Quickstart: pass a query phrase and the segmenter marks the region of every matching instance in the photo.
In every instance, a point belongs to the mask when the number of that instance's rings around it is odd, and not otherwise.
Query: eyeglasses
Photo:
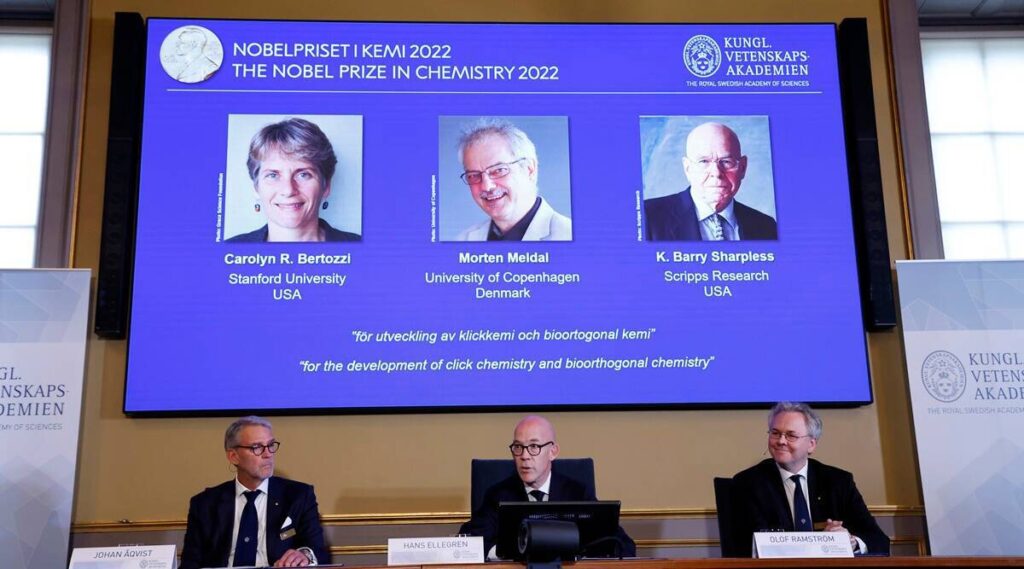
[[[543,448],[554,444],[553,440],[542,444],[530,443],[532,444],[525,445],[518,443],[513,443],[508,446],[513,455],[518,457],[523,455],[524,449],[528,452],[530,456],[538,456]]]
[[[712,167],[712,165],[717,165],[722,171],[735,171],[739,166],[740,160],[736,158],[729,157],[718,159],[705,158],[691,159],[690,162],[698,167],[702,171],[706,171]]]
[[[782,432],[776,429],[772,429],[768,431],[769,438],[772,440],[779,440],[783,438],[788,442],[795,442],[802,438],[809,437],[811,435],[799,435],[795,433],[791,432]]]
[[[273,441],[267,445],[258,443],[250,445],[237,445],[232,448],[238,449],[247,449],[252,452],[256,456],[262,456],[266,450],[271,454],[275,454],[278,450],[281,444],[279,441]]]
[[[469,170],[461,174],[461,178],[467,185],[473,185],[481,183],[485,174],[491,181],[506,177],[511,172],[511,166],[527,159],[524,157],[509,163],[497,163],[488,167],[485,171]]]

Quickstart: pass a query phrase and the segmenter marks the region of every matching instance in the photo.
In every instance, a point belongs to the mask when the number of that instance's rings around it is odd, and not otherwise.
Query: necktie
[[[718,228],[717,233],[720,237],[720,240],[731,240],[731,226],[727,220],[723,216],[719,214],[715,214],[717,221]]]
[[[721,222],[724,218],[717,214],[713,214],[707,218],[707,223],[709,227],[712,241],[720,241],[724,239]]]
[[[795,487],[793,503],[794,509],[794,527],[795,531],[812,531],[813,527],[811,523],[808,507],[802,488],[800,481],[802,475],[794,475],[789,478],[795,483]]]
[[[258,540],[258,522],[255,504],[255,500],[262,491],[256,490],[254,491],[247,491],[243,493],[247,501],[243,509],[239,524],[239,530],[234,553],[233,566],[255,566]]]
[[[536,502],[543,502],[546,495],[543,491],[537,490],[533,490],[528,493],[532,496]]]

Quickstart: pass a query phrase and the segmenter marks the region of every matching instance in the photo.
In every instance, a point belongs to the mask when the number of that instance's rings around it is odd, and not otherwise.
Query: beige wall
[[[222,2],[135,0],[93,0],[73,266],[97,268],[104,174],[106,129],[114,11],[138,11],[145,16],[309,19],[650,22],[838,21],[844,17],[868,17],[890,243],[895,259],[906,256],[902,190],[897,168],[881,0],[810,2],[805,0],[711,3],[645,0],[521,0],[509,2],[390,0],[357,3],[337,0],[286,2],[262,0]],[[285,417],[275,419],[276,436],[286,443],[279,456],[279,473],[316,484],[323,514],[461,512],[468,510],[468,462],[471,457],[502,457],[516,415],[501,413],[410,415]],[[219,445],[226,419],[128,419],[121,413],[126,343],[93,339],[89,344],[82,446],[74,519],[75,523],[184,519],[190,494],[231,477]],[[713,508],[712,476],[734,473],[760,459],[764,449],[764,411],[553,412],[564,456],[595,456],[601,497],[621,499],[626,510],[647,509]],[[824,411],[826,431],[817,456],[823,460],[854,471],[869,505],[919,506],[921,501],[912,446],[899,337],[895,331],[868,336],[876,406]],[[188,354],[175,354],[163,365],[168,380],[204,372],[188,367]]]

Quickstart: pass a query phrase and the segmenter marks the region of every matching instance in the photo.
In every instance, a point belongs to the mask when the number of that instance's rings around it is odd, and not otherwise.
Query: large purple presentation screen
[[[364,411],[616,406],[661,407],[752,404],[787,399],[826,403],[865,403],[871,400],[858,284],[834,25],[650,25],[290,22],[149,19],[143,136],[125,403],[127,413]]]

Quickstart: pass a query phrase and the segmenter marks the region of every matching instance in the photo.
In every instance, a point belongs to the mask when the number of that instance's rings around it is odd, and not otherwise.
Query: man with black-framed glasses
[[[739,543],[745,548],[751,548],[751,534],[756,531],[835,531],[848,533],[855,553],[889,555],[890,539],[879,527],[866,506],[851,473],[808,458],[816,450],[822,431],[822,420],[814,410],[804,403],[780,402],[773,407],[769,415],[766,444],[772,457],[734,476],[734,495],[737,506],[737,521],[742,529],[736,534],[743,537]]]
[[[243,567],[247,566],[302,567],[330,562],[330,554],[325,546],[314,489],[310,485],[274,476],[275,456],[281,445],[274,437],[271,424],[261,417],[248,416],[234,421],[225,432],[224,447],[227,459],[237,472],[236,479],[205,490],[191,499],[180,569],[198,569],[202,567]]]
[[[508,121],[497,119],[482,119],[461,135],[458,145],[458,154],[464,170],[460,177],[469,188],[473,200],[489,218],[473,225],[457,235],[455,241],[572,241],[572,221],[558,212],[538,193],[539,163],[536,147],[524,131]]]
[[[497,511],[499,502],[550,501],[597,501],[594,487],[552,471],[552,462],[558,457],[560,449],[556,439],[555,430],[550,421],[540,416],[527,416],[516,424],[509,449],[514,461],[516,473],[488,489],[476,511],[472,512],[472,518],[461,526],[460,534],[483,536],[488,559],[494,559],[494,545],[497,537],[498,521]],[[635,543],[620,527],[617,536],[622,545],[622,556],[633,557],[636,553]]]

